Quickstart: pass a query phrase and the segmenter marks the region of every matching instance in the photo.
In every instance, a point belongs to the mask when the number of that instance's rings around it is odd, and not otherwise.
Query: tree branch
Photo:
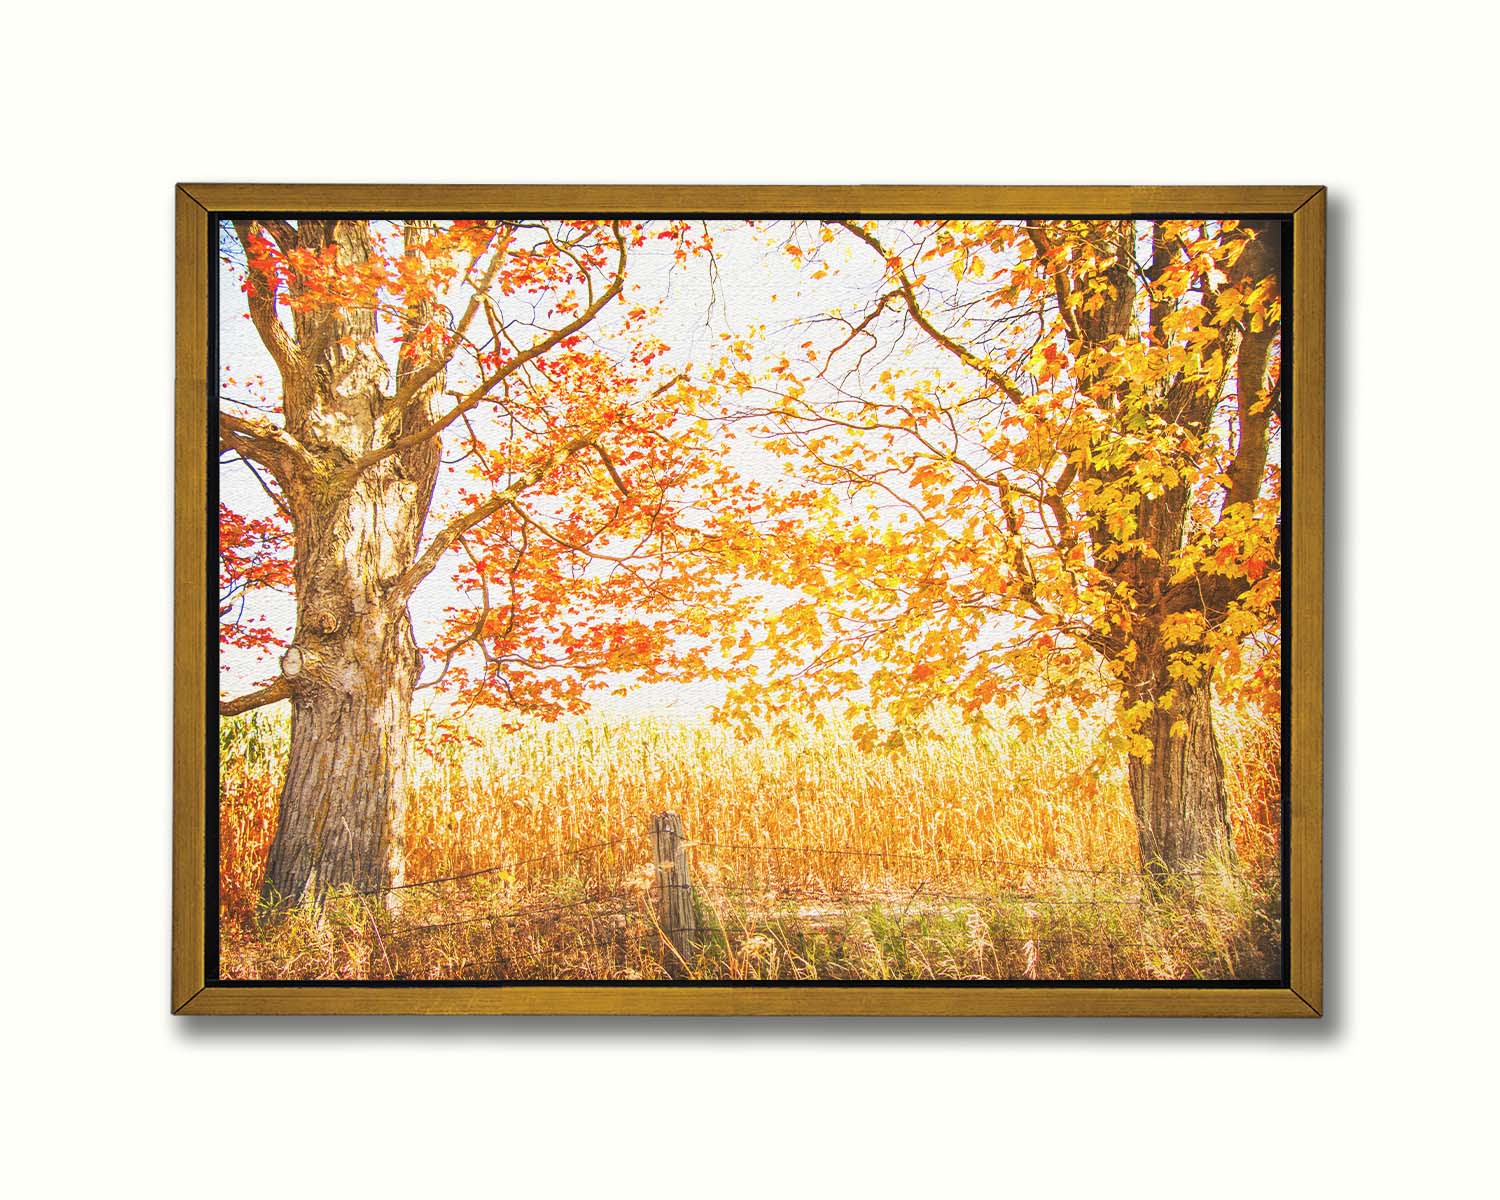
[[[282,219],[260,218],[258,222],[262,227],[274,240],[284,256],[297,247],[298,239],[297,230],[287,221]]]
[[[247,267],[252,287],[247,298],[249,314],[253,324],[285,381],[301,375],[306,365],[300,348],[282,323],[276,311],[276,282],[255,267],[250,251],[256,227],[264,228],[259,221],[236,220],[234,227],[247,256]]]
[[[266,421],[252,420],[219,411],[219,434],[221,443],[247,459],[252,459],[268,468],[285,491],[291,482],[301,480],[312,468],[312,457],[289,432]]]
[[[237,456],[250,472],[265,494],[272,502],[287,518],[291,518],[290,509],[285,499],[281,494],[272,491],[253,461],[236,451]]]
[[[1074,311],[1070,287],[1064,270],[1051,271],[1055,298],[1075,355],[1082,353],[1088,346]],[[1039,257],[1045,258],[1052,249],[1050,240],[1040,225],[1029,224],[1025,229]]]
[[[1262,399],[1271,348],[1279,326],[1271,325],[1258,332],[1245,332],[1240,343],[1236,375],[1238,419],[1238,439],[1234,459],[1227,472],[1231,481],[1224,498],[1221,512],[1236,504],[1253,502],[1259,493],[1268,454],[1270,411],[1272,405]]]
[[[1024,400],[1024,395],[1016,384],[993,368],[989,363],[936,328],[922,309],[915,295],[914,288],[903,268],[892,268],[896,273],[898,286],[913,320],[929,337],[995,386],[1013,402],[1019,403]],[[876,238],[850,221],[840,221],[841,225],[878,253],[889,267],[892,257]]]
[[[493,660],[483,642],[483,633],[490,614],[490,597],[488,584],[483,569],[462,537],[457,540],[475,568],[481,591],[482,605],[480,613],[471,631],[449,648],[444,657],[442,668],[437,677],[425,683],[418,683],[413,690],[419,690],[440,685],[446,677],[454,659],[460,651],[470,644],[477,645],[486,663]]]
[[[392,401],[392,407],[398,410],[404,409],[426,384],[448,367],[481,304],[481,298],[489,292],[504,261],[513,233],[509,230],[495,251],[491,261],[479,283],[471,292],[469,300],[456,327],[451,344],[444,354],[440,355],[404,380]],[[480,254],[475,256],[474,263],[479,261]]]
[[[629,491],[610,456],[601,444],[597,440],[592,443],[592,447],[600,458],[614,485],[622,497],[629,498]]]
[[[291,694],[290,688],[284,677],[279,679],[258,691],[235,698],[220,701],[219,712],[221,717],[228,717],[238,715],[289,698]]]
[[[1259,494],[1268,454],[1271,402],[1262,402],[1261,393],[1266,385],[1272,349],[1280,331],[1280,322],[1267,322],[1261,331],[1246,328],[1242,336],[1236,361],[1236,384],[1239,431],[1234,459],[1228,471],[1231,482],[1224,499],[1222,511],[1236,504],[1253,502]],[[1240,258],[1236,272],[1245,282],[1273,280],[1275,289],[1279,293],[1280,244],[1279,231],[1273,224],[1259,232]]]
[[[436,567],[443,556],[461,536],[513,503],[522,493],[539,482],[575,454],[594,445],[597,434],[591,431],[563,443],[504,489],[476,508],[455,518],[433,538],[425,550],[408,569],[391,584],[390,589],[393,599],[404,602],[416,588]]]
[[[608,303],[621,293],[625,276],[627,248],[617,220],[610,225],[618,243],[617,267],[610,286],[592,301],[577,318],[520,353],[481,381],[450,411],[430,424],[398,438],[386,446],[370,452],[354,462],[343,474],[351,479],[372,465],[434,437],[480,404],[496,385],[589,324]],[[410,380],[402,392],[410,390],[413,384]],[[421,371],[412,380],[421,378]]]
[[[880,296],[876,304],[857,325],[852,325],[850,332],[844,340],[827,352],[823,368],[819,371],[819,378],[825,378],[827,371],[831,368],[834,358],[858,336],[863,332],[879,345],[874,334],[868,333],[868,327],[885,309],[889,304],[900,296],[901,292],[889,292]]]
[[[507,505],[521,520],[551,541],[568,550],[597,560],[614,563],[629,568],[633,560],[632,556],[619,556],[606,554],[589,548],[586,544],[581,545],[567,540],[525,511],[516,501],[510,501]]]

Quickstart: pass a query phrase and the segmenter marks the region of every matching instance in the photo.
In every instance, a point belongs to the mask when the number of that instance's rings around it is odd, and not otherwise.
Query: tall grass
[[[1279,743],[1276,725],[1238,710],[1219,713],[1238,864],[1182,883],[1170,894],[1140,891],[1134,819],[1122,764],[1100,768],[1094,722],[1022,741],[952,723],[898,751],[864,752],[837,721],[787,738],[741,741],[720,727],[649,718],[581,718],[509,732],[419,717],[406,826],[407,882],[486,873],[378,897],[345,896],[287,921],[256,924],[256,896],[275,819],[288,735],[284,711],[266,710],[221,722],[221,941],[225,974],[246,977],[630,978],[660,975],[661,943],[652,924],[649,821],[657,811],[677,811],[694,843],[689,854],[700,900],[701,951],[688,974],[732,978],[1162,978],[1272,975],[1278,953]]]

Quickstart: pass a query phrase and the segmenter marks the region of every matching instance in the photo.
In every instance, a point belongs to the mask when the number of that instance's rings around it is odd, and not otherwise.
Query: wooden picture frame
[[[948,187],[424,186],[185,184],[176,189],[176,425],[173,889],[171,1010],[183,1014],[531,1013],[536,1014],[1321,1017],[1322,1013],[1322,682],[1325,190],[1320,187]],[[217,918],[216,863],[208,861],[210,824],[218,799],[208,793],[212,674],[217,634],[209,623],[208,565],[212,546],[207,517],[209,411],[216,411],[216,368],[210,360],[210,288],[215,285],[215,222],[230,213],[362,215],[523,213],[599,217],[678,213],[705,216],[829,214],[869,218],[989,214],[1008,217],[1255,216],[1285,220],[1290,231],[1291,398],[1296,420],[1289,422],[1289,600],[1285,608],[1284,800],[1282,977],[1273,984],[1201,983],[1156,984],[1004,982],[963,985],[926,984],[492,983],[270,983],[222,981],[208,962],[208,920]]]

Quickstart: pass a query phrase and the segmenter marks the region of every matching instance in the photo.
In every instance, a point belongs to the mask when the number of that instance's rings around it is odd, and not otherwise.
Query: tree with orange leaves
[[[713,521],[694,503],[707,492],[733,498],[736,486],[684,415],[685,378],[661,378],[659,343],[642,330],[653,311],[625,300],[628,262],[648,241],[663,242],[680,262],[705,248],[684,222],[419,220],[385,221],[259,218],[227,222],[221,231],[223,258],[242,281],[248,318],[277,372],[274,403],[256,407],[242,391],[220,403],[220,455],[243,460],[274,503],[274,516],[250,520],[226,508],[220,516],[221,642],[254,650],[272,642],[267,630],[241,618],[246,588],[290,586],[297,617],[276,678],[252,693],[221,700],[220,714],[232,715],[287,698],[292,709],[290,758],[262,895],[267,904],[300,901],[342,884],[368,890],[400,882],[403,785],[413,692],[438,681],[469,701],[552,715],[578,709],[586,692],[622,671],[655,680],[698,668],[706,598],[717,593]],[[409,606],[416,591],[438,570],[450,571],[472,601],[450,607],[435,677],[424,682]],[[439,493],[444,461],[465,483]]]

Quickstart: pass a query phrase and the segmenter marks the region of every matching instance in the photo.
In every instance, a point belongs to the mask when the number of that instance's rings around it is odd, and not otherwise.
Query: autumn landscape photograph
[[[1282,312],[1286,223],[1262,217],[527,216],[281,217],[266,212],[217,222],[210,325],[218,407],[209,503],[217,518],[217,722],[210,736],[210,918],[220,980],[760,983],[1266,982],[1284,977]]]

